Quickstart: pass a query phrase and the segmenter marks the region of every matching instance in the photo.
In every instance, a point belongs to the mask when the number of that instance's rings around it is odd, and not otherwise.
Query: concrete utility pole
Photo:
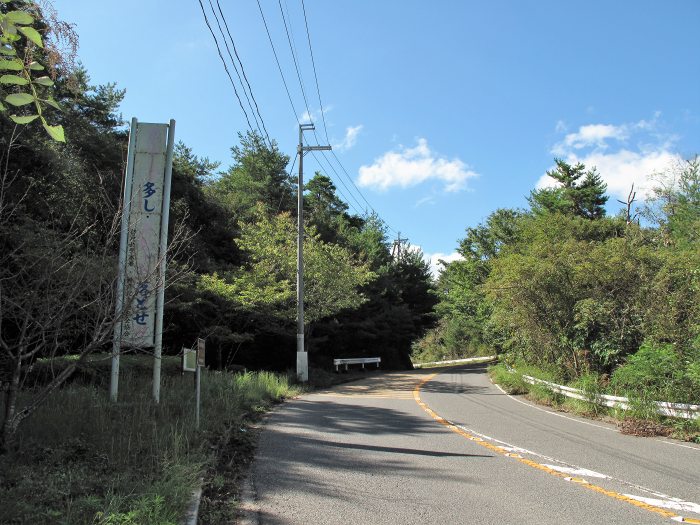
[[[398,232],[398,238],[393,242],[392,253],[392,257],[396,261],[400,261],[401,257],[401,252],[403,244],[409,239],[405,238],[401,238],[400,232]]]
[[[304,222],[303,213],[303,158],[305,153],[309,151],[316,151],[331,150],[331,146],[304,146],[303,141],[303,132],[307,130],[315,130],[314,124],[299,124],[299,142],[297,152],[299,156],[298,189],[298,227],[297,250],[297,379],[303,382],[308,382],[308,356],[305,350],[304,337],[304,289],[303,256]]]

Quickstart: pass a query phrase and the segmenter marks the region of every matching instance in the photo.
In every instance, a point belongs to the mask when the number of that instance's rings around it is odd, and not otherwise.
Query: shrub
[[[530,385],[524,381],[521,374],[510,371],[504,363],[499,363],[488,368],[488,372],[491,380],[505,390],[508,394],[524,394],[528,392]]]
[[[684,353],[679,352],[673,344],[657,344],[646,342],[637,353],[631,356],[624,365],[618,368],[612,376],[611,385],[616,391],[620,391],[637,400],[646,401],[656,400],[683,403],[700,403],[700,349],[697,345]]]
[[[587,400],[568,399],[566,403],[573,407],[576,411],[597,416],[607,411],[607,408],[597,403],[599,396],[605,393],[605,383],[604,376],[596,373],[582,374],[571,386],[582,390]]]

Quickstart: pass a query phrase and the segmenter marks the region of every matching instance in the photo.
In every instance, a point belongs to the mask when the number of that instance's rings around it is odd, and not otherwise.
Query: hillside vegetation
[[[126,92],[113,84],[93,86],[87,73],[58,43],[78,39],[69,26],[47,19],[35,4],[19,1],[0,4],[0,14],[14,29],[3,29],[4,70],[19,74],[5,75],[0,86],[7,105],[0,114],[0,381],[6,394],[0,449],[10,448],[13,436],[28,417],[87,360],[91,353],[109,351],[115,322],[114,295],[128,130],[118,108]],[[173,164],[164,342],[164,355],[177,355],[201,336],[207,343],[207,366],[211,369],[260,369],[284,371],[295,366],[296,330],[296,178],[288,170],[294,162],[271,141],[253,132],[232,133],[230,167],[200,157],[182,142],[177,144]],[[384,368],[409,368],[411,343],[433,324],[432,308],[436,301],[428,266],[419,253],[406,250],[398,261],[391,257],[386,227],[378,215],[355,216],[337,194],[331,178],[315,172],[305,185],[306,336],[311,367],[332,368],[332,357],[381,356]],[[79,356],[64,367],[57,367],[39,384],[31,384],[33,365],[43,359],[56,359],[68,355]]]
[[[527,210],[499,209],[478,226],[468,228],[458,247],[463,260],[447,264],[439,279],[439,325],[414,347],[414,352],[434,358],[459,356],[494,350],[505,360],[539,368],[554,380],[573,383],[583,378],[609,391],[638,398],[700,403],[700,160],[696,157],[655,176],[653,194],[635,211],[634,192],[619,215],[606,215],[606,187],[594,169],[557,160],[555,168],[548,173],[554,186],[532,191],[528,199],[530,206]]]

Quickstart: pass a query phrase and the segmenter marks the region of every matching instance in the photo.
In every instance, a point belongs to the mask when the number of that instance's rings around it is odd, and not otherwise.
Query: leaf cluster
[[[54,85],[54,81],[44,73],[45,67],[38,59],[36,48],[44,49],[43,37],[34,26],[38,23],[36,9],[32,14],[32,4],[20,2],[25,9],[8,8],[11,0],[0,0],[2,6],[0,12],[0,82],[0,95],[5,103],[12,107],[24,109],[29,106],[33,106],[33,110],[26,110],[24,115],[11,114],[10,119],[18,125],[26,125],[38,119],[51,138],[60,142],[66,142],[62,125],[50,125],[44,115],[46,108],[62,109],[50,93]],[[0,112],[7,112],[9,108],[0,101]],[[5,93],[9,89],[11,93]]]

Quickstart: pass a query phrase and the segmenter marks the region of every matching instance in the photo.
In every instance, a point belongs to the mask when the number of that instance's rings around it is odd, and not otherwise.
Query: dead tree
[[[626,201],[617,200],[620,204],[626,205],[626,224],[631,225],[634,220],[638,218],[639,212],[632,213],[632,206],[636,199],[636,193],[634,190],[634,182],[629,193]]]

